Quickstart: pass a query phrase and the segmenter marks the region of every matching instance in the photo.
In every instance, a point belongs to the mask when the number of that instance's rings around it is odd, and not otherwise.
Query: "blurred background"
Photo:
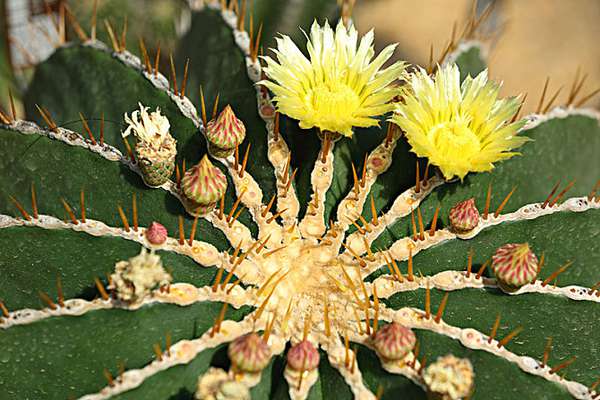
[[[524,108],[528,111],[533,111],[543,88],[546,77],[550,76],[549,93],[564,85],[558,100],[566,98],[578,66],[589,75],[582,91],[587,94],[600,86],[600,0],[496,0],[489,23],[496,34],[491,40],[488,61],[489,74],[496,80],[504,81],[504,94],[529,93],[529,99]],[[356,24],[363,31],[375,26],[378,43],[399,42],[399,55],[411,62],[423,65],[428,62],[430,45],[433,44],[435,53],[441,53],[443,47],[449,39],[455,20],[460,27],[468,18],[473,2],[469,0],[423,0],[419,1],[399,0],[358,0],[355,9]],[[488,2],[480,1],[478,6],[480,13]],[[600,102],[592,99],[588,106],[599,106]]]
[[[526,111],[534,110],[547,77],[551,78],[548,92],[552,93],[564,85],[558,100],[565,100],[578,67],[587,78],[581,94],[587,94],[600,86],[600,0],[479,0],[475,10],[481,14],[486,6],[493,3],[493,10],[482,29],[488,48],[488,64],[491,77],[504,83],[504,94],[529,93],[529,99],[525,106]],[[454,23],[460,30],[472,14],[473,0],[356,0],[353,14],[358,28],[363,33],[375,27],[378,49],[392,42],[398,42],[399,46],[395,56],[420,65],[427,65],[431,46],[437,59],[449,41]],[[33,65],[51,54],[60,34],[55,28],[56,21],[60,16],[61,3],[66,4],[88,33],[90,29],[94,0],[0,0],[0,106],[5,110],[9,108],[7,89],[11,89],[18,102],[19,95],[25,88],[33,70]],[[98,38],[109,44],[105,21],[109,22],[116,32],[121,32],[127,15],[127,49],[139,55],[138,38],[143,37],[152,55],[160,44],[163,56],[160,61],[163,66],[162,71],[168,71],[168,53],[175,52],[178,39],[189,27],[190,15],[184,0],[99,0],[97,7],[97,22]],[[267,0],[249,0],[249,9],[266,20],[270,8],[291,12],[302,2],[316,0],[277,0],[272,8],[266,7]],[[321,0],[321,15],[335,16],[335,0]],[[275,24],[277,31],[298,30],[280,21]],[[591,100],[588,106],[600,106],[600,100]],[[271,43],[268,37],[262,39],[266,47]],[[75,35],[68,31],[65,35]]]

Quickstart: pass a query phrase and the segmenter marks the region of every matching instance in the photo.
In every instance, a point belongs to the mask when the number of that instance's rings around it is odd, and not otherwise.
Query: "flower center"
[[[343,83],[335,82],[330,83],[321,83],[310,89],[306,95],[306,101],[320,120],[329,120],[334,121],[340,119],[347,119],[360,105],[360,100],[357,94],[350,87]]]
[[[480,152],[481,148],[481,144],[477,135],[471,130],[467,124],[461,121],[455,122],[448,122],[436,125],[430,133],[432,141],[441,157],[459,162],[461,160],[467,162],[472,155]]]

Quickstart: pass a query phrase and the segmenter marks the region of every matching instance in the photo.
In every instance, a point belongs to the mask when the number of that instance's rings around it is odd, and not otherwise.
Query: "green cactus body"
[[[596,111],[565,105],[531,115],[512,126],[524,140],[518,156],[495,161],[494,169],[449,181],[424,159],[417,158],[408,139],[392,125],[373,126],[353,129],[353,134],[329,143],[276,110],[270,91],[256,84],[266,78],[258,55],[256,18],[251,39],[241,5],[222,8],[221,2],[190,2],[193,24],[176,51],[174,69],[190,58],[187,83],[165,78],[152,64],[117,46],[112,50],[97,40],[60,45],[50,57],[38,65],[25,97],[26,116],[47,127],[1,115],[0,198],[0,380],[4,399],[159,399],[236,397],[259,399],[384,399],[470,396],[474,399],[595,399],[598,395],[598,309],[600,198],[596,183],[600,175],[600,116]],[[169,165],[147,169],[136,145],[131,155],[123,140],[121,123],[100,125],[91,117],[88,137],[55,124],[79,119],[79,114],[119,122],[140,103],[168,118],[176,154]],[[203,87],[205,107],[216,99],[231,106],[246,131],[210,162],[201,102],[188,100],[182,87]],[[498,249],[510,243],[526,243],[539,260],[526,279],[505,293],[491,263]],[[136,279],[142,289],[134,300],[127,280],[108,281],[117,264],[140,255],[140,246],[150,249],[165,267],[155,280]],[[466,82],[485,68],[484,45],[469,37],[451,45],[440,66],[456,63],[450,70]],[[308,29],[316,11],[328,16],[332,2],[306,1],[307,8],[293,10],[280,1],[255,1],[256,10],[285,10],[295,34],[299,25]],[[471,120],[450,127],[476,151],[475,128]],[[268,14],[263,32],[275,32],[288,23]],[[510,100],[505,123],[509,124],[519,104]],[[216,185],[198,185],[216,175]]]

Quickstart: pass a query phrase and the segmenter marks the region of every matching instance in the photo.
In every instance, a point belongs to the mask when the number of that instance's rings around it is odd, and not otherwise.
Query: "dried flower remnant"
[[[474,383],[474,375],[473,368],[469,360],[456,357],[452,355],[447,355],[437,359],[437,361],[428,366],[424,372],[423,376],[423,380],[427,388],[429,398],[435,400],[458,400],[468,398],[473,391]]]
[[[138,139],[135,148],[136,159],[138,163],[144,182],[151,187],[158,187],[165,183],[172,175],[175,167],[176,146],[176,142],[169,132],[170,126],[168,118],[162,115],[158,107],[153,113],[148,113],[148,107],[145,107],[139,102],[139,110],[132,112],[131,117],[125,114],[124,118],[128,126],[121,134],[125,140],[131,133]]]
[[[142,248],[140,254],[127,260],[118,262],[115,266],[115,271],[110,277],[111,282],[109,289],[114,290],[118,299],[127,303],[137,303],[143,301],[143,299],[151,295],[152,290],[168,285],[172,280],[171,275],[166,272],[159,256]]]
[[[199,377],[195,397],[196,400],[251,400],[250,393],[247,387],[241,382],[236,381],[231,375],[221,369],[211,367],[207,372]]]

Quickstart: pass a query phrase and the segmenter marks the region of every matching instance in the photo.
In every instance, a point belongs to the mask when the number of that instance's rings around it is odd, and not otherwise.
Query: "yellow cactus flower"
[[[487,71],[483,71],[475,78],[467,77],[461,85],[458,65],[450,64],[439,68],[434,77],[430,77],[422,68],[407,77],[408,82],[403,95],[403,101],[397,104],[395,113],[392,119],[405,133],[414,153],[421,157],[427,157],[430,163],[439,167],[445,178],[449,180],[457,176],[462,180],[471,171],[476,172],[489,171],[494,168],[494,162],[510,158],[518,153],[509,151],[522,145],[530,139],[516,135],[526,121],[510,122],[519,108],[520,102],[519,97],[497,98],[501,85],[488,80]]]
[[[268,56],[262,58],[268,63],[264,71],[269,79],[257,83],[267,87],[275,94],[274,98],[278,111],[298,120],[301,128],[306,129],[316,127],[323,131],[335,132],[352,137],[352,127],[366,127],[379,125],[377,117],[393,110],[392,99],[401,92],[393,83],[404,71],[405,63],[397,62],[387,68],[382,69],[383,64],[392,56],[396,45],[390,45],[374,58],[375,53],[373,47],[374,33],[370,31],[358,41],[358,33],[353,26],[346,28],[341,21],[334,31],[327,22],[322,27],[315,21],[311,28],[307,43],[308,59],[303,54],[289,37],[284,35],[277,39],[277,49],[273,49],[277,57],[277,61]]]

